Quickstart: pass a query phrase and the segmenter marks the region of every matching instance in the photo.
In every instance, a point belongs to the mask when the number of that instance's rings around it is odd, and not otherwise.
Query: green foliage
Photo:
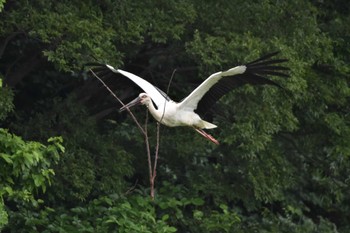
[[[233,211],[228,209],[227,205],[221,204],[218,210],[210,211],[206,210],[204,200],[198,198],[174,197],[169,199],[161,196],[154,202],[146,195],[139,193],[133,193],[132,195],[126,196],[113,195],[105,196],[95,199],[83,206],[75,207],[68,210],[60,208],[55,210],[49,207],[41,208],[37,214],[22,210],[18,212],[11,212],[11,223],[16,225],[12,230],[18,232],[34,232],[40,230],[42,226],[46,226],[45,232],[70,232],[74,231],[83,232],[166,232],[176,232],[183,227],[189,227],[192,232],[231,232],[239,221],[237,214]],[[162,192],[169,189],[166,183]],[[189,208],[191,215],[187,214]]]
[[[6,1],[7,0],[0,0],[0,13],[3,9],[4,5]]]
[[[127,48],[134,44],[140,44],[147,37],[157,43],[165,43],[169,40],[179,40],[184,33],[187,24],[194,21],[195,12],[190,1],[176,2],[177,1],[135,3],[127,1],[121,1],[116,4],[110,1],[98,2],[92,0],[84,2],[74,1],[69,4],[63,2],[44,1],[35,1],[30,3],[26,1],[18,1],[12,4],[4,14],[6,21],[0,23],[1,27],[6,25],[3,34],[8,34],[14,31],[24,31],[33,42],[41,48],[44,56],[60,70],[68,71],[80,69],[82,65],[94,59],[112,62],[115,65],[120,66],[125,52],[123,48],[115,45],[121,45]],[[23,15],[32,15],[26,20],[18,20]],[[144,8],[152,8],[156,11],[143,10]],[[129,17],[132,13],[134,17]]]
[[[5,204],[4,206],[3,198],[1,198],[0,205],[0,229],[1,231],[3,227],[8,224],[8,215],[5,209]]]
[[[0,121],[4,120],[11,111],[13,111],[14,107],[13,102],[13,92],[8,88],[1,87],[1,84],[0,87]],[[1,78],[0,81],[1,83]]]
[[[54,134],[59,131],[64,141],[63,145],[67,149],[59,164],[54,167],[56,175],[54,178],[53,188],[49,190],[50,195],[54,195],[54,199],[69,202],[80,202],[99,194],[117,193],[125,188],[125,182],[124,178],[131,175],[132,169],[130,164],[131,156],[121,146],[115,145],[115,140],[112,132],[100,133],[96,121],[92,118],[90,118],[85,108],[79,104],[76,97],[71,97],[68,99],[63,99],[54,97],[38,110],[30,119],[23,122],[18,130],[23,134],[41,140]],[[46,108],[50,108],[50,115],[48,116],[45,111]],[[41,122],[36,125],[35,122]]]
[[[259,212],[247,216],[243,215],[238,206],[234,208],[230,207],[225,204],[218,204],[216,209],[208,208],[210,203],[198,197],[191,197],[191,191],[184,191],[183,187],[165,183],[160,191],[156,201],[152,201],[146,194],[142,194],[139,190],[126,196],[117,195],[101,196],[84,205],[66,209],[61,207],[54,209],[42,206],[39,210],[28,207],[21,207],[20,211],[10,212],[11,227],[5,228],[9,232],[35,232],[39,231],[46,232],[119,232],[182,232],[186,230],[190,232],[238,232],[242,233],[255,231],[266,232],[336,232],[335,225],[325,219],[321,218],[316,223],[311,219],[305,216],[299,208],[290,206],[282,211],[281,215],[275,215],[271,208],[262,207]],[[166,195],[175,194],[170,198]]]
[[[69,70],[72,68],[80,68],[84,61],[91,58],[91,53],[98,59],[112,57],[108,54],[116,55],[117,53],[111,39],[115,36],[115,32],[107,25],[103,23],[102,12],[90,1],[82,4],[79,2],[73,2],[67,6],[65,3],[56,3],[49,1],[35,1],[30,3],[26,1],[16,1],[10,5],[9,9],[4,14],[7,19],[7,26],[6,33],[13,31],[21,31],[26,32],[30,39],[36,41],[35,44],[39,44],[42,48],[42,52],[45,57],[56,65],[59,70]],[[19,23],[18,18],[25,14],[32,15]],[[122,61],[116,57],[117,63]],[[36,25],[34,28],[30,25]]]
[[[31,167],[36,175],[23,178],[23,173],[18,173],[18,186],[6,180],[3,184],[25,197],[24,189],[37,204],[33,205],[19,201],[15,203],[16,209],[8,207],[6,198],[0,206],[0,221],[3,225],[9,220],[6,231],[11,232],[283,232],[349,232],[349,176],[350,170],[349,67],[350,9],[347,1],[286,1],[266,0],[253,2],[240,0],[203,2],[194,0],[172,1],[66,1],[54,2],[46,0],[28,1],[8,1],[0,16],[1,61],[0,68],[4,88],[0,88],[0,119],[3,125],[22,137],[37,142],[26,143],[15,137],[11,138],[14,147],[22,144],[34,151],[41,150],[39,144],[56,135],[61,135],[66,150],[58,164],[47,166],[47,174],[40,173],[40,162],[35,160],[36,153],[29,160],[22,156],[16,169],[27,168],[25,163],[38,163],[37,167]],[[161,141],[156,183],[156,199],[153,203],[146,195],[147,190],[129,187],[148,187],[148,169],[144,140],[128,116],[115,113],[119,106],[98,83],[77,73],[82,64],[96,60],[109,63],[140,75],[166,91],[172,71],[177,68],[170,90],[169,96],[184,97],[211,73],[230,68],[238,63],[250,61],[265,53],[280,50],[280,57],[289,58],[290,79],[273,79],[284,88],[243,86],[224,97],[215,110],[219,113],[212,121],[220,127],[209,132],[221,142],[221,146],[214,146],[188,128],[161,128]],[[104,80],[126,102],[138,93],[124,87],[123,80],[117,78]],[[4,177],[12,177],[14,159],[3,152]],[[151,144],[156,142],[154,121],[150,120],[148,127]],[[143,122],[145,110],[135,110],[136,116]],[[2,191],[7,198],[11,189]],[[56,175],[52,177],[49,169],[54,169]],[[52,185],[47,187],[48,177]]]
[[[1,164],[1,189],[0,196],[3,197],[16,198],[28,201],[33,198],[33,192],[37,192],[39,187],[44,193],[47,189],[46,183],[50,183],[51,178],[55,174],[50,164],[57,163],[59,157],[59,153],[64,151],[61,138],[50,138],[48,141],[51,145],[45,146],[37,142],[25,142],[20,137],[11,134],[6,130],[0,128],[0,158],[3,160]]]
[[[166,221],[155,216],[155,206],[149,198],[141,195],[133,195],[128,198],[115,195],[103,196],[98,199],[93,200],[85,206],[70,208],[69,210],[60,208],[55,210],[50,208],[44,208],[40,210],[38,215],[33,215],[29,212],[21,211],[18,213],[13,212],[12,219],[17,226],[13,228],[14,232],[36,232],[45,226],[45,232],[151,232],[158,232],[167,233],[176,232],[175,228],[168,225]]]
[[[59,153],[64,151],[61,138],[51,138],[47,141],[51,144],[47,146],[37,142],[25,142],[19,137],[10,133],[6,130],[0,128],[0,150],[1,168],[0,179],[1,183],[0,188],[0,230],[7,222],[7,214],[4,208],[4,204],[3,200],[19,202],[26,202],[30,201],[33,205],[37,205],[39,202],[35,199],[34,194],[40,192],[45,192],[47,188],[47,184],[51,185],[51,180],[54,173],[53,169],[51,167],[53,163],[57,163],[59,157]]]

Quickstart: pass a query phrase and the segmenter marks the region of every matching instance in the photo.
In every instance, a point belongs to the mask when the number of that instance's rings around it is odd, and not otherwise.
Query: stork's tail
[[[217,145],[221,144],[214,138],[214,137],[207,133],[202,129],[194,128],[196,131],[204,137],[206,138]]]
[[[209,122],[202,120],[201,122],[202,126],[201,124],[200,128],[207,129],[212,129],[217,127],[217,126]]]

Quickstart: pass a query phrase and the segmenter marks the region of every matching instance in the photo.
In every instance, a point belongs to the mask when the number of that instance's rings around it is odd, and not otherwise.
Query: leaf
[[[205,203],[203,199],[201,198],[194,198],[191,200],[194,205],[199,206],[203,205]]]
[[[12,188],[10,186],[6,186],[4,189],[7,193],[9,196],[13,195],[13,193],[14,193]]]
[[[203,218],[204,214],[202,211],[196,210],[193,212],[193,217],[198,220],[201,220]]]
[[[167,214],[166,214],[162,216],[162,221],[167,221],[169,219],[169,215]]]
[[[10,155],[2,153],[0,153],[0,157],[4,159],[8,164],[13,164],[13,160],[12,160]]]
[[[176,232],[177,232],[177,229],[175,227],[171,226],[172,227],[167,227],[165,231],[163,231],[168,233],[169,231],[169,233]]]

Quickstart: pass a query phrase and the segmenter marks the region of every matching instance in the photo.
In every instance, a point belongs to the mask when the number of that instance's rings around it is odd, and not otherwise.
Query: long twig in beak
[[[95,73],[90,69],[89,71],[95,76],[112,95],[122,106],[123,110],[127,110],[142,133],[144,135],[147,153],[149,170],[150,188],[150,196],[153,201],[155,197],[155,186],[156,171],[158,156],[159,151],[160,133],[160,123],[157,124],[157,141],[155,155],[154,161],[152,166],[152,162],[150,148],[149,139],[147,131],[148,113],[148,111],[146,112],[145,127],[143,128],[138,121],[127,105],[124,104],[113,92],[104,82],[101,78],[98,77],[96,73]]]
[[[95,72],[90,69],[89,70],[94,76],[96,78],[100,81],[103,85],[112,95],[127,111],[131,116],[134,121],[137,125],[140,130],[144,136],[148,136],[147,135],[146,131],[143,128],[139,123],[135,116],[134,115],[128,107],[117,97],[114,93],[105,83],[102,79],[97,76]]]

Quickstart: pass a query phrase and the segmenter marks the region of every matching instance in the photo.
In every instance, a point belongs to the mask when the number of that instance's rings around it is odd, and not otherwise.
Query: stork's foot
[[[196,131],[204,137],[206,138],[217,145],[219,145],[219,143],[214,137],[207,133],[202,129],[194,128]]]

